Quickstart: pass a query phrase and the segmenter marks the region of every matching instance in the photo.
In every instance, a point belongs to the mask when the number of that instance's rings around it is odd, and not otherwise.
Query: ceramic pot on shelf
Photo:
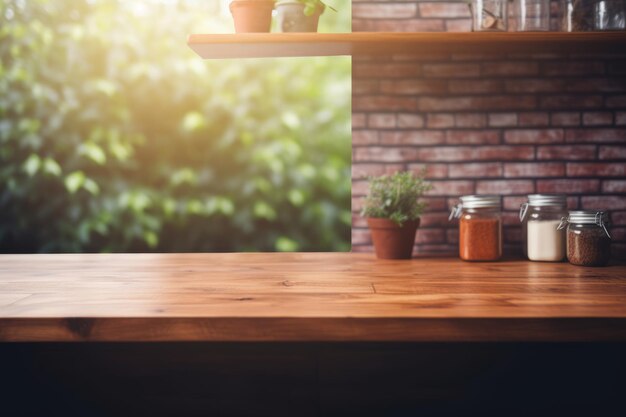
[[[272,15],[274,7],[274,0],[233,0],[230,4],[230,10],[234,20],[236,33],[251,33],[270,32]]]
[[[420,219],[405,222],[402,226],[398,226],[395,222],[384,218],[376,218],[368,217],[367,222],[372,236],[372,240],[374,244],[376,255],[379,259],[411,259],[416,236],[417,229],[420,223]]]

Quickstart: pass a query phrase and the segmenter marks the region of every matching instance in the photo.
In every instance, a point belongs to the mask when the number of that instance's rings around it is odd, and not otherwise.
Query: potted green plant
[[[332,7],[319,0],[279,0],[276,5],[276,9],[277,27],[280,32],[317,32],[319,17],[327,7],[334,11],[337,11]]]
[[[230,10],[233,17],[236,33],[262,32],[269,32],[271,27],[272,12],[274,8],[275,0],[232,0],[230,4]]]
[[[419,200],[424,193],[433,187],[424,180],[424,171],[419,176],[407,171],[383,176],[369,178],[369,190],[365,199],[361,215],[367,218],[367,222],[370,229],[377,257],[383,259],[411,259],[417,230],[420,223],[420,216],[427,205]]]

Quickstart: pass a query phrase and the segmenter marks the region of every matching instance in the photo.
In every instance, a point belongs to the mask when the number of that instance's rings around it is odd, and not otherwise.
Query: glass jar
[[[585,266],[604,266],[609,263],[610,255],[611,238],[606,226],[608,223],[606,213],[601,211],[570,211],[568,218],[563,218],[559,228],[563,229],[567,223],[566,239],[567,253],[567,259],[571,264]]]
[[[626,30],[626,0],[563,0],[562,6],[563,14],[561,28],[562,31],[572,32],[579,31],[591,31],[598,30],[602,31],[611,30]]]
[[[562,195],[533,194],[528,196],[528,202],[521,205],[520,210],[520,220],[522,224],[523,249],[526,257],[532,261],[540,261],[559,262],[565,258],[565,230],[558,228],[562,218],[568,215],[566,208],[567,203],[566,196]]]
[[[459,218],[459,257],[466,261],[496,261],[502,257],[502,233],[501,204],[499,196],[485,195],[471,195],[459,197],[461,202],[452,209],[449,219]]]
[[[508,27],[508,0],[472,0],[471,6],[473,23],[472,27],[473,31],[507,31]]]
[[[515,0],[514,7],[514,12],[517,31],[548,31],[550,28],[550,0]]]

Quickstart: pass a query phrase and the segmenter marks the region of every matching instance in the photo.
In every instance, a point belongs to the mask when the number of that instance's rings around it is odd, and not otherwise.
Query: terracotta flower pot
[[[367,218],[367,222],[370,229],[377,257],[381,259],[411,259],[417,230],[420,223],[420,218],[414,221],[406,222],[401,227],[390,220],[381,218]]]
[[[274,6],[274,0],[233,0],[230,4],[230,10],[234,20],[235,30],[238,33],[263,32],[270,32],[272,13]]]
[[[318,24],[320,15],[324,12],[324,7],[317,7],[315,11],[312,15],[308,16],[304,14],[305,5],[296,1],[282,1],[276,4],[277,16],[276,14],[277,23],[277,27],[280,32],[317,32]]]

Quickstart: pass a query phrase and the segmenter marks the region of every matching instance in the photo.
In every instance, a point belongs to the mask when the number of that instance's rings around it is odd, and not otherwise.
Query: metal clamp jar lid
[[[570,211],[567,218],[562,218],[560,223],[558,227],[558,230],[564,229],[567,224],[590,224],[595,225],[601,227],[609,238],[611,238],[606,226],[608,225],[608,216],[606,212],[600,211]]]
[[[528,195],[528,202],[522,204],[520,207],[519,219],[523,222],[527,214],[529,206],[536,207],[565,207],[567,204],[567,199],[565,195],[534,194],[530,194],[532,195]]]
[[[495,195],[468,195],[466,196],[461,196],[460,199],[461,203],[456,205],[453,207],[449,216],[449,220],[452,220],[454,218],[460,218],[463,210],[468,209],[495,208],[500,209],[501,205],[501,201],[499,196]]]

